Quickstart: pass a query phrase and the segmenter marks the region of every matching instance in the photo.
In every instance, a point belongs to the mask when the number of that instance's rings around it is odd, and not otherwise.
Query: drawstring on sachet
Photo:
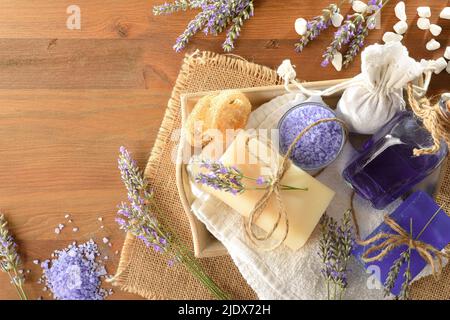
[[[340,92],[352,86],[357,84],[365,86],[368,84],[366,82],[360,74],[350,79],[347,79],[335,85],[323,90],[308,89],[303,84],[296,80],[297,74],[294,66],[289,59],[285,59],[276,71],[278,75],[283,81],[284,86],[287,92],[296,92],[290,88],[292,84],[302,93],[308,96],[321,96],[326,97]],[[412,84],[412,88],[415,95],[422,98],[426,93],[428,89],[434,69],[431,63],[427,63],[430,64],[424,70],[423,78],[421,82],[422,86],[414,84]],[[395,94],[400,96],[401,100],[403,100],[401,93],[393,92]],[[371,91],[370,88],[367,89]]]

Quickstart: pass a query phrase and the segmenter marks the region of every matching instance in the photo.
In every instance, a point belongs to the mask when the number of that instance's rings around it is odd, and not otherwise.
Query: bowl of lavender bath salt
[[[345,131],[341,124],[337,122],[323,122],[309,129],[297,143],[292,150],[290,158],[293,163],[304,170],[312,171],[326,167],[336,159],[344,146],[345,140]],[[335,113],[323,103],[312,101],[308,101],[297,105],[290,109],[280,120],[278,125],[280,152],[284,155],[299,133],[308,126],[319,120],[327,118],[336,118]]]

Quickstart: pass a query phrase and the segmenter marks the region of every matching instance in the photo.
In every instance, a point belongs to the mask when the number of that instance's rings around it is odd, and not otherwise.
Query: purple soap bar
[[[340,124],[336,122],[324,122],[310,129],[300,140],[295,146],[290,157],[294,164],[305,170],[313,170],[322,168],[328,165],[336,159],[342,149],[345,138],[345,134],[344,130]],[[298,105],[289,110],[281,119],[278,126],[279,130],[280,150],[282,154],[285,154],[289,147],[298,135],[304,128],[320,119],[336,117],[333,111],[323,104],[312,102],[306,102]]]
[[[431,245],[440,251],[450,243],[450,218],[428,194],[422,191],[417,191],[409,196],[390,216],[393,220],[403,228],[406,232],[410,232],[410,224],[412,220],[412,235],[415,240],[420,233],[424,229],[418,240]],[[366,268],[375,266],[379,268],[380,273],[380,282],[384,284],[389,272],[390,268],[396,260],[400,257],[401,253],[408,249],[407,245],[400,246],[389,252],[381,261],[377,261],[366,263],[362,262],[362,256],[369,248],[382,242],[382,239],[368,246],[355,246],[354,255],[363,263]],[[410,268],[412,280],[425,268],[427,263],[415,250],[411,250]],[[403,275],[407,265],[405,264],[401,267],[399,275],[392,290],[392,294],[399,295],[403,280]],[[369,239],[379,233],[384,233],[397,234],[387,225],[383,222],[366,238]],[[380,252],[373,252],[372,257]],[[431,221],[425,229],[424,228],[431,219]],[[433,215],[438,212],[436,216],[432,219]]]

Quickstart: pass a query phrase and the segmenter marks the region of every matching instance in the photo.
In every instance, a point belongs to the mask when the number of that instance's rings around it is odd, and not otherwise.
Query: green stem
[[[20,289],[19,291],[19,287],[14,280],[14,277],[10,274],[12,273],[8,272],[7,273],[10,278],[10,280],[14,287],[18,295],[21,300],[27,300],[26,295],[23,295],[21,291]]]
[[[327,280],[327,299],[330,300],[330,280]]]
[[[170,246],[175,246],[172,248],[172,252],[194,276],[203,283],[208,290],[218,299],[223,300],[230,299],[229,295],[225,292],[204,272],[202,267],[199,265],[197,260],[192,255],[191,251],[176,237],[175,233],[171,232],[166,223],[165,223],[160,210],[155,201],[152,201],[151,205],[152,204],[158,214],[158,219],[163,222],[163,230],[159,226],[155,226],[156,230],[161,237],[166,238],[169,232],[172,236],[173,241],[171,241]]]

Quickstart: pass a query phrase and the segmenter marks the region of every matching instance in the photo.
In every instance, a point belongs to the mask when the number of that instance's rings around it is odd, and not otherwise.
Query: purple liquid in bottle
[[[432,146],[432,138],[428,131],[422,127],[421,122],[410,112],[405,111],[398,114],[382,128],[365,144],[363,151],[352,160],[343,173],[344,179],[351,184],[357,194],[370,201],[375,208],[382,209],[399,197],[404,194],[430,174],[438,167],[447,154],[447,149],[444,143],[438,153],[430,155],[414,156],[413,149]]]

